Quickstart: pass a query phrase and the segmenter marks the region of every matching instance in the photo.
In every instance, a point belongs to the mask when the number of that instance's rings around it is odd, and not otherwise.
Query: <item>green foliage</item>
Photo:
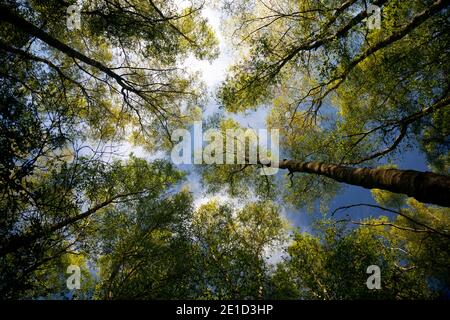
[[[255,299],[266,297],[266,284],[268,280],[268,265],[265,260],[267,250],[281,245],[284,239],[283,234],[287,223],[281,219],[277,207],[269,202],[261,202],[248,204],[239,210],[232,210],[230,205],[221,205],[214,201],[201,206],[196,213],[193,224],[197,257],[201,274],[198,279],[199,291],[195,297],[202,298],[237,299],[251,298]]]
[[[321,219],[312,233],[293,232],[283,215],[284,209],[300,208],[327,213],[327,205],[340,190],[340,185],[332,179],[309,174],[265,176],[259,174],[260,165],[204,165],[197,168],[209,197],[203,205],[195,206],[198,200],[185,184],[187,175],[164,158],[172,146],[171,133],[174,128],[187,128],[200,117],[205,101],[205,84],[181,67],[188,57],[211,61],[218,56],[218,40],[202,11],[203,2],[195,0],[182,9],[176,1],[101,0],[85,1],[81,9],[81,30],[67,30],[67,6],[76,1],[7,1],[0,3],[0,263],[0,299],[418,299],[447,298],[450,281],[450,209],[428,206],[403,196],[378,189],[371,190],[374,200],[398,216],[351,220]],[[396,162],[405,150],[421,147],[433,172],[449,174],[449,110],[448,106],[449,12],[445,1],[373,1],[382,4],[382,29],[368,30],[365,18],[366,1],[223,1],[228,20],[224,31],[233,36],[239,57],[217,94],[226,111],[238,113],[268,105],[267,129],[280,129],[282,158],[350,165],[376,165]],[[366,285],[368,265],[380,266],[382,289],[370,291]],[[68,265],[81,267],[81,289],[69,290],[66,285]],[[226,139],[226,129],[240,129],[238,122],[219,116],[205,125],[220,129]],[[144,147],[147,157],[127,156],[131,145]],[[223,191],[232,198],[217,201],[209,196]],[[281,260],[270,259],[282,252]]]
[[[448,102],[448,64],[444,63],[449,57],[448,12],[442,2],[435,11],[427,13],[426,9],[436,5],[430,1],[388,1],[381,6],[382,24],[380,29],[367,29],[364,1],[337,2],[333,1],[291,1],[259,3],[255,1],[239,1],[225,4],[237,49],[242,52],[240,59],[231,69],[219,92],[218,96],[228,111],[237,112],[258,108],[262,104],[272,105],[267,126],[281,130],[283,150],[287,158],[303,161],[311,160],[354,165],[363,163],[371,165],[384,156],[390,161],[398,159],[402,151],[420,145],[434,171],[447,174],[448,135],[446,123]],[[437,111],[428,112],[438,102],[443,102]]]
[[[267,275],[267,267],[263,257],[267,249],[282,242],[285,223],[279,216],[276,207],[270,203],[252,203],[237,211],[233,211],[230,205],[220,205],[216,202],[210,202],[193,211],[190,196],[185,190],[175,195],[156,201],[150,198],[142,199],[134,206],[125,206],[113,211],[105,212],[104,217],[99,219],[100,235],[94,239],[101,239],[98,264],[100,278],[96,291],[96,297],[105,299],[206,298],[229,298],[262,297]]]
[[[76,1],[29,1],[21,2],[5,1],[0,10],[13,18],[10,22],[0,20],[0,80],[1,86],[0,115],[0,294],[3,299],[30,297],[88,298],[93,296],[93,286],[90,280],[82,285],[86,289],[74,294],[65,290],[66,264],[80,256],[84,276],[88,274],[84,261],[93,262],[100,239],[98,232],[100,220],[107,212],[114,212],[127,204],[131,207],[140,201],[163,201],[169,192],[174,192],[184,175],[165,160],[148,161],[131,156],[127,161],[116,160],[120,155],[115,146],[128,140],[154,152],[170,146],[171,126],[182,127],[197,117],[203,88],[197,77],[179,68],[179,63],[192,54],[199,59],[214,59],[218,54],[216,37],[201,13],[201,5],[192,1],[192,6],[181,10],[172,1],[89,1],[82,4],[81,30],[67,30],[67,7]],[[173,200],[186,210],[190,207],[177,196]],[[31,22],[32,27],[23,27]]]
[[[382,218],[365,220],[365,225],[355,229],[348,229],[331,222],[322,223],[319,227],[318,236],[314,236],[304,233],[295,234],[292,245],[287,250],[289,257],[287,261],[279,264],[273,277],[272,290],[274,297],[281,299],[425,299],[436,297],[440,290],[445,295],[445,287],[448,280],[444,273],[435,274],[426,263],[441,263],[441,257],[422,256],[423,252],[414,251],[415,245],[419,245],[425,238],[419,237],[405,243],[404,236],[414,234],[409,232],[399,234],[395,228],[387,229],[375,225],[381,222],[386,222],[386,218]],[[377,265],[381,271],[381,289],[368,289],[366,281],[370,275],[365,272],[370,265]],[[436,235],[432,236],[442,244],[449,244],[448,240]],[[439,284],[434,287],[430,283],[431,279]],[[446,254],[447,264],[449,258]]]
[[[426,155],[431,168],[435,172],[441,172],[446,174],[450,174],[450,152],[449,148],[450,144],[449,138],[450,136],[449,132],[450,128],[450,112],[448,108],[447,109],[439,110],[432,115],[431,126],[427,127],[422,131],[423,135],[421,139],[421,147]]]
[[[251,165],[239,164],[237,152],[238,147],[245,146],[244,155],[244,162],[249,156],[251,148],[256,147],[247,137],[244,142],[241,140],[242,136],[234,137],[233,133],[239,130],[245,130],[248,128],[242,128],[239,123],[231,119],[225,119],[221,116],[217,116],[206,123],[205,127],[208,129],[215,129],[219,131],[222,137],[223,145],[222,165],[200,165],[195,168],[202,178],[202,182],[208,193],[212,194],[223,191],[227,192],[230,196],[238,198],[249,199],[253,197],[263,200],[272,200],[276,199],[276,188],[278,184],[276,177],[269,175],[260,175],[262,165]],[[233,164],[227,163],[227,158],[232,155]],[[257,149],[261,152],[266,150]],[[233,140],[234,145],[230,145]]]
[[[400,194],[396,194],[388,191],[377,189],[372,189],[371,191],[374,199],[377,203],[384,207],[393,208],[400,208],[404,206],[406,200],[406,196]]]
[[[98,250],[100,255],[97,264],[99,271],[99,281],[96,288],[95,297],[102,299],[167,299],[186,296],[189,292],[189,284],[186,279],[192,271],[190,254],[191,248],[186,224],[191,217],[191,198],[188,192],[182,192],[171,195],[151,196],[144,197],[131,205],[125,204],[107,211],[96,219],[100,231],[94,235],[93,241],[101,240]]]

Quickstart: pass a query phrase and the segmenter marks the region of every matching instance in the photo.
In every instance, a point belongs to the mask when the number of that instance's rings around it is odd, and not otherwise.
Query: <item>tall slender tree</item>
[[[268,127],[280,130],[283,159],[277,167],[289,170],[292,183],[285,197],[298,204],[304,205],[318,198],[327,201],[339,188],[334,182],[322,177],[367,188],[378,188],[406,194],[424,202],[448,206],[449,183],[448,172],[448,131],[444,129],[448,116],[449,95],[448,70],[449,41],[448,32],[448,3],[444,1],[416,1],[407,4],[401,1],[372,1],[381,11],[381,25],[373,29],[367,19],[373,19],[365,1],[310,1],[224,2],[229,14],[237,51],[242,48],[242,57],[232,68],[218,95],[226,110],[233,112],[257,109],[262,105],[269,105]],[[424,151],[435,173],[377,167],[399,160],[403,150],[407,150],[416,146]],[[241,176],[249,166],[227,170]],[[292,178],[294,172],[313,174],[310,178],[302,174]]]

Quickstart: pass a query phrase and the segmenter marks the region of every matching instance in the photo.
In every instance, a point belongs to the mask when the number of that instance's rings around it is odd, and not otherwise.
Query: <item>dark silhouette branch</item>
[[[392,144],[384,150],[376,152],[357,161],[350,162],[346,162],[346,164],[354,165],[363,163],[363,162],[378,158],[387,154],[394,150],[400,143],[406,135],[407,131],[409,125],[434,112],[438,110],[448,106],[450,102],[450,96],[446,96],[434,104],[409,116],[394,122],[395,123],[389,123],[376,127],[365,133],[361,133],[361,138],[357,141],[355,145],[362,141],[366,136],[376,131],[381,130],[387,126],[392,125],[400,127],[400,132],[398,136]],[[447,95],[448,91],[444,94]]]
[[[342,206],[336,209],[332,212],[331,216],[334,216],[337,211],[353,208],[356,207],[365,206],[378,209],[396,214],[403,217],[411,222],[420,226],[423,227],[428,230],[428,232],[432,232],[448,238],[450,238],[450,234],[445,233],[441,232],[436,229],[418,221],[401,212],[401,211],[394,210],[377,205],[369,204],[365,203],[361,203],[359,204],[355,204],[346,206]],[[388,223],[381,223],[378,225],[391,225]],[[425,232],[427,231],[415,231],[418,232]],[[414,230],[418,230],[416,229],[411,229]],[[406,227],[401,227],[404,228]]]
[[[0,257],[12,252],[16,251],[21,248],[30,244],[39,239],[49,235],[54,232],[62,229],[79,221],[88,217],[103,208],[115,202],[115,200],[128,197],[134,195],[142,194],[148,190],[143,191],[126,193],[124,194],[120,194],[113,196],[82,213],[64,220],[60,222],[47,227],[42,230],[42,231],[13,238],[1,246],[0,251]]]

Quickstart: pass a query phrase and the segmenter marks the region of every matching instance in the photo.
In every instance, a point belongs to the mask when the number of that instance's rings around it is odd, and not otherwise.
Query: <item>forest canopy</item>
[[[3,0],[0,5],[0,299],[322,299],[448,299],[450,295],[450,64],[450,3],[443,0],[296,0],[187,0],[63,0]],[[206,139],[221,146],[209,156],[234,162],[177,164],[171,156],[179,141],[175,132],[192,132],[198,123],[216,133]],[[252,163],[251,136],[229,138],[229,132],[240,132],[262,123],[264,130],[277,130],[270,143],[279,142],[279,159],[265,161],[258,154]],[[371,286],[372,268],[382,275]],[[69,270],[79,271],[78,280],[72,283]],[[275,167],[277,174],[264,174]]]

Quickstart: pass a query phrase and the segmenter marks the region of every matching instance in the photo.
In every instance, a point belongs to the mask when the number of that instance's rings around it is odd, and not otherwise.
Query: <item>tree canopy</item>
[[[449,8],[445,0],[328,0],[324,1],[262,0],[217,1],[115,0],[65,1],[5,0],[0,5],[0,299],[423,299],[448,299],[450,284],[450,209]],[[210,155],[239,160],[238,145],[245,163],[177,165],[169,158],[177,140],[172,137],[175,130],[190,130],[198,121],[207,129],[216,129],[223,154]],[[252,144],[249,137],[226,144],[230,131],[246,129],[239,117],[264,110],[265,128],[279,130],[280,161],[250,161]],[[189,64],[223,59],[222,46],[233,52],[233,60],[219,86],[212,88]],[[372,190],[370,204],[342,196],[348,184]],[[76,290],[67,286],[68,266],[80,267],[80,286]],[[401,164],[408,154],[423,159],[430,172]],[[369,287],[369,266],[376,266],[381,272],[381,288]],[[81,26],[69,29],[70,6],[78,7]],[[312,225],[297,225],[292,216],[310,213],[314,218]],[[217,29],[206,12],[221,12]],[[281,169],[276,175],[263,174],[269,167]],[[380,26],[372,25],[379,11]],[[341,198],[338,208],[331,203]]]

